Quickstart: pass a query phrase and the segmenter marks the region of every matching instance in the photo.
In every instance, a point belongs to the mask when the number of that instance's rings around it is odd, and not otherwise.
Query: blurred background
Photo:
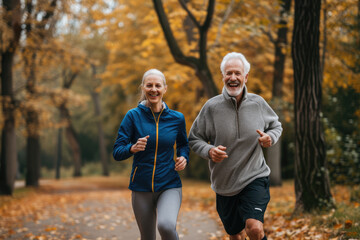
[[[163,72],[167,78],[168,90],[164,98],[169,107],[184,114],[188,131],[202,106],[209,98],[221,92],[222,84],[219,66],[224,55],[232,51],[244,53],[251,65],[247,86],[249,91],[261,95],[277,111],[284,128],[282,138],[276,153],[267,152],[268,159],[278,158],[271,167],[274,173],[272,184],[281,185],[281,180],[294,178],[294,153],[295,149],[294,116],[294,83],[291,47],[294,19],[294,3],[283,1],[220,0],[214,2],[213,12],[208,6],[208,1],[187,1],[167,0],[163,1],[123,0],[62,0],[42,1],[15,0],[0,2],[0,37],[2,90],[0,118],[0,126],[2,130],[2,174],[12,167],[16,169],[16,179],[26,180],[27,186],[38,186],[40,178],[62,178],[98,175],[105,176],[128,173],[132,163],[131,159],[119,164],[112,159],[112,148],[118,129],[123,117],[129,109],[137,106],[140,91],[139,87],[143,73],[150,68],[156,68]],[[327,166],[332,184],[360,184],[359,144],[360,90],[359,78],[360,74],[360,0],[322,0],[320,30],[320,54],[322,81],[322,109],[321,116],[325,135]],[[209,180],[207,162],[191,153],[190,165],[183,174],[184,178]],[[6,115],[12,116],[15,139],[3,137],[8,128]],[[5,163],[5,152],[12,152],[15,160]],[[156,9],[160,13],[165,11],[165,20],[160,24]],[[11,11],[15,12],[16,21],[9,19]],[[9,10],[16,1],[19,7]],[[165,27],[171,25],[171,31]]]

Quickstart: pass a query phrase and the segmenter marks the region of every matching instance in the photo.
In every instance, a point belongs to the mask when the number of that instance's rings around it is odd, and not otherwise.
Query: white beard
[[[239,89],[236,90],[228,89],[227,85],[225,85],[225,88],[227,92],[230,96],[235,97],[241,94],[244,88],[245,84],[242,84]]]

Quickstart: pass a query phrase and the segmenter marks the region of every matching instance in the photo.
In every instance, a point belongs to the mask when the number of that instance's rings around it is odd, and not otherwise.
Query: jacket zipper
[[[134,171],[134,173],[132,179],[132,183],[134,180],[134,179],[136,172],[138,168],[137,166]]]
[[[236,117],[236,125],[237,133],[237,137],[240,138],[240,131],[239,122],[239,118],[238,113],[239,115],[238,109],[239,107],[240,109],[240,105],[238,108],[237,104],[236,100],[235,103],[232,99],[231,101],[235,111]]]
[[[155,115],[151,109],[151,111],[153,115],[154,119],[156,123],[156,147],[155,151],[154,164],[152,178],[152,192],[154,192],[154,181],[156,165],[157,158],[158,144],[158,134],[159,122],[160,116],[162,113],[164,109],[165,108],[163,108],[160,113],[157,119],[156,119]]]

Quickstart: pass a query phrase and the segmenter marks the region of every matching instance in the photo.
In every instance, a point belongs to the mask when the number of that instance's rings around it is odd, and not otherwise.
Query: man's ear
[[[249,74],[246,74],[245,79],[245,81],[243,82],[247,83],[248,78]]]

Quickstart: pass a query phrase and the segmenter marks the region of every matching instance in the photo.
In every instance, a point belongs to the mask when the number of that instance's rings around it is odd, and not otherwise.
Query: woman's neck
[[[147,101],[146,105],[151,108],[153,112],[160,112],[162,110],[163,106],[162,102],[154,104],[152,104]]]

